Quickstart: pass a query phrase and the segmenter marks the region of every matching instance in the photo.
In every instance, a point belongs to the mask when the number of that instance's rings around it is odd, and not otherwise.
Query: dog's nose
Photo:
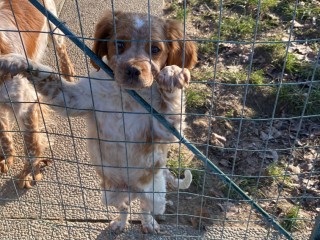
[[[125,72],[128,77],[132,77],[133,78],[138,77],[141,73],[141,72],[138,68],[131,66],[127,66],[126,68],[126,72]]]

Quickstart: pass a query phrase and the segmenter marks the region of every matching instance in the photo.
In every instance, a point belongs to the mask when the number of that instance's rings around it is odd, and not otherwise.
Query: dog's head
[[[196,64],[197,58],[197,50],[194,43],[185,38],[182,26],[179,22],[172,20],[166,20],[145,14],[127,13],[118,11],[113,14],[108,10],[96,26],[94,36],[95,40],[93,50],[100,59],[106,57],[110,68],[114,71],[115,79],[120,86],[129,89],[139,89],[151,86],[154,79],[161,69],[168,65],[176,65],[190,69]],[[91,61],[95,68],[100,69],[93,61]]]

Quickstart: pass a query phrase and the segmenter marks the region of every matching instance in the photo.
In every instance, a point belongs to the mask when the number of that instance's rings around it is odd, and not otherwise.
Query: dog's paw
[[[14,160],[12,156],[7,157],[6,159],[3,159],[1,156],[0,161],[0,173],[7,173],[11,165],[13,164],[13,160]]]
[[[21,188],[28,188],[26,189],[32,188],[32,186],[37,182],[35,181],[39,181],[42,179],[42,175],[41,170],[44,166],[48,166],[52,161],[53,160],[45,159],[36,159],[32,164],[32,165],[28,163],[25,163],[24,170],[20,173],[18,177],[19,181],[18,186]]]
[[[32,63],[25,58],[25,56],[18,54],[13,53],[9,54],[0,56],[0,75],[2,76],[10,74],[12,76],[14,76],[20,73],[22,73],[26,71],[31,68],[32,70]]]
[[[175,65],[171,65],[173,66],[167,66],[161,70],[157,77],[157,82],[160,88],[161,88],[168,91],[173,91],[175,87],[176,88],[181,89],[184,87],[188,86],[191,78],[189,70],[185,68],[183,69]]]
[[[142,229],[143,233],[160,233],[160,226],[155,219],[151,219],[153,220],[149,222],[142,222]]]
[[[127,222],[125,221],[117,221],[113,220],[115,221],[111,221],[110,225],[112,230],[113,231],[117,233],[119,233],[123,232],[126,226]]]

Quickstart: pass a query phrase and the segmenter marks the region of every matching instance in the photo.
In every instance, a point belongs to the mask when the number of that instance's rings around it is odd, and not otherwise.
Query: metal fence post
[[[311,235],[310,240],[320,240],[320,214],[318,214],[317,218],[316,218],[314,227]]]

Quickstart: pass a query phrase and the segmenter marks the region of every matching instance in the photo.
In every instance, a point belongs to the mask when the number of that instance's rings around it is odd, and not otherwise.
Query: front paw
[[[32,69],[31,61],[28,61],[25,57],[25,56],[18,54],[13,53],[9,54],[0,56],[0,75],[3,76],[10,74],[12,76],[14,76],[20,73],[27,71],[28,69]]]
[[[41,170],[44,166],[48,166],[52,161],[53,160],[45,159],[38,159],[34,161],[31,164],[28,162],[25,163],[24,169],[18,176],[19,181],[18,185],[21,189],[24,188],[28,188],[26,189],[32,188],[32,187],[36,182],[41,180],[42,179],[42,175]]]
[[[113,231],[118,234],[124,231],[125,227],[126,227],[127,223],[126,221],[111,221],[110,225],[112,230]]]
[[[6,158],[5,158],[1,156],[0,157],[0,173],[7,173],[10,167],[13,163],[13,156],[9,156]]]
[[[160,226],[155,219],[151,219],[154,221],[146,222],[142,222],[142,229],[143,233],[160,233]]]
[[[173,91],[175,87],[176,88],[181,89],[188,86],[190,81],[190,74],[189,70],[185,68],[183,69],[175,65],[171,65],[173,66],[167,66],[161,70],[157,77],[157,82],[159,87],[163,89],[169,91]]]

